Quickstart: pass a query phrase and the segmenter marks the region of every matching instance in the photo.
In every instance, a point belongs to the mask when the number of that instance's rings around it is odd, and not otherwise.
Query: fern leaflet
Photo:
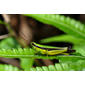
[[[64,15],[60,15],[56,14],[58,15],[50,14],[25,14],[25,16],[29,16],[35,18],[35,19],[40,21],[41,22],[46,23],[44,24],[49,24],[59,28],[60,29],[65,32],[73,36],[78,37],[85,39],[85,28],[84,30],[85,26],[85,25],[81,23],[80,22],[75,20],[68,17],[62,16]]]
[[[36,55],[35,54],[35,50],[34,50],[30,48],[26,48],[22,49],[23,48],[19,48],[17,49],[1,49],[0,51],[0,55],[1,57],[12,58],[28,58],[41,59],[59,59],[64,61],[73,60],[71,61],[75,60],[73,61],[80,59],[85,59],[85,56],[81,56],[77,55],[79,56],[75,55],[66,55],[68,56],[63,55],[49,56],[48,57],[44,55],[38,55],[40,54]]]
[[[85,69],[85,61],[80,60],[82,61],[78,60],[80,61],[73,63],[58,63],[60,64],[56,63],[55,65],[49,65],[48,67],[46,66],[39,67],[33,68],[31,68],[31,71],[84,71]]]
[[[44,39],[43,39],[39,42],[44,43],[57,42],[69,42],[75,44],[81,44],[81,42],[85,42],[85,40],[80,38],[80,39],[70,35],[59,35],[61,36],[56,36]]]
[[[21,70],[17,67],[11,65],[1,64],[0,65],[0,71],[19,71]]]

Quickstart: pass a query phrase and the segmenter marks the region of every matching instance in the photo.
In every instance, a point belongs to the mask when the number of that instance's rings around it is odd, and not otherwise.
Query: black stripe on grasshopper
[[[61,49],[53,48],[49,48],[41,47],[37,45],[36,46],[33,42],[32,45],[41,49],[48,50],[48,51],[51,50],[63,50]]]
[[[50,51],[53,50],[61,50],[63,49],[55,48],[49,48],[41,47],[37,45],[32,42],[32,45],[36,47],[41,49]],[[71,53],[76,51],[74,50],[72,50],[71,47],[68,47],[67,51],[65,52],[67,53]]]

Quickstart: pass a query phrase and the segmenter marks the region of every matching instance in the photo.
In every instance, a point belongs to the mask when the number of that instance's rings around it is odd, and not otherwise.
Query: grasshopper
[[[61,54],[66,55],[70,55],[68,54],[76,51],[74,50],[73,50],[69,47],[54,47],[42,45],[38,44],[34,42],[32,42],[32,45],[36,52],[41,54],[52,55],[57,55]]]

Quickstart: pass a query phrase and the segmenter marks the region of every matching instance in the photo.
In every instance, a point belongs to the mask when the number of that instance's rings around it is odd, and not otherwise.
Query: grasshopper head
[[[70,45],[67,50],[68,54],[69,53],[75,52],[75,50],[72,50]]]

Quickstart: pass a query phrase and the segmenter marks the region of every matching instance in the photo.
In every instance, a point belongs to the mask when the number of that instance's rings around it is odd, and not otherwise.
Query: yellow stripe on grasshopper
[[[68,55],[68,53],[64,53],[67,51],[67,48],[66,48],[62,50],[55,50],[47,51],[47,55],[52,55],[63,54]]]
[[[44,47],[41,45],[37,44],[34,42],[32,42],[32,44],[33,48],[37,51],[35,52],[48,55],[55,55],[60,54],[69,55],[69,53],[66,53],[68,49],[68,47],[62,47],[64,48],[57,47],[59,48],[55,47],[57,48],[51,48],[53,47],[49,48],[51,47],[47,48],[46,46]]]

